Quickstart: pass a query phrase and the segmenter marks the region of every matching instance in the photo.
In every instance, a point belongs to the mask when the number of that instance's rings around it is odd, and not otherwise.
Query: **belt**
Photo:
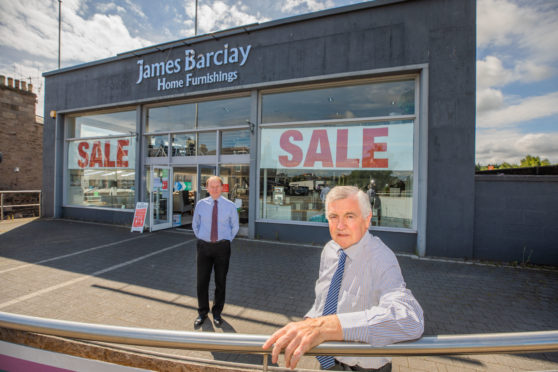
[[[208,244],[221,244],[225,242],[229,242],[229,240],[225,239],[221,239],[223,240],[216,241],[214,242],[202,240],[203,243]]]

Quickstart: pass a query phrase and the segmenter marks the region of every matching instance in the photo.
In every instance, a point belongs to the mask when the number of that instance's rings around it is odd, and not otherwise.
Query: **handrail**
[[[42,190],[0,190],[0,221],[4,220],[4,208],[9,207],[29,207],[34,206],[32,207],[38,206],[39,210],[38,214],[41,215],[41,202]],[[39,203],[35,204],[20,204],[4,205],[4,194],[17,194],[20,193],[38,193]]]
[[[0,312],[0,327],[71,338],[124,344],[196,350],[259,354],[270,354],[261,348],[268,336],[262,335],[178,331],[92,324],[43,318]],[[558,352],[558,330],[532,332],[426,336],[418,340],[379,347],[351,342],[326,342],[310,350],[307,355],[391,356],[457,355],[466,354],[523,353]]]

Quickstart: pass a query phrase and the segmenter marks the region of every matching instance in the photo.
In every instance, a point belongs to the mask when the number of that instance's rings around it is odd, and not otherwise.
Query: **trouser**
[[[334,371],[351,371],[374,372],[391,372],[392,370],[392,363],[390,362],[379,368],[375,369],[369,369],[363,368],[359,366],[350,366],[339,361],[335,360],[335,365],[327,370]]]
[[[226,280],[231,252],[229,240],[222,240],[215,243],[197,240],[197,286],[198,308],[198,314],[202,317],[208,316],[209,308],[209,285],[212,271],[214,270],[215,289],[214,302],[213,306],[211,310],[214,318],[220,318],[225,303],[226,285]]]

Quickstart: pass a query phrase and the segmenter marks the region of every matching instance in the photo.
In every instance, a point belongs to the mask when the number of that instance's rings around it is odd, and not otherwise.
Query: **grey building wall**
[[[483,260],[541,264],[558,266],[558,176],[487,175],[476,175],[475,180],[476,195],[475,200],[475,211],[474,258]]]
[[[344,75],[378,76],[401,67],[417,66],[415,72],[421,72],[422,66],[428,66],[425,103],[428,118],[419,124],[428,127],[426,161],[428,175],[426,187],[426,233],[424,237],[427,255],[458,257],[471,257],[473,253],[475,92],[475,26],[476,5],[474,0],[379,0],[370,2],[202,36],[123,54],[112,58],[45,74],[45,112],[52,110],[64,111],[149,102],[159,99],[179,98],[221,92],[291,84],[296,81],[312,81]],[[214,85],[162,91],[157,91],[157,78],[138,83],[138,61],[148,64],[184,57],[186,49],[195,49],[197,53],[214,51],[225,46],[252,45],[251,56],[243,67],[221,66],[222,71],[239,70],[239,78],[232,83],[218,83]],[[53,132],[45,135],[45,211],[55,210],[53,178],[55,160]],[[415,236],[411,243],[406,242],[392,248],[415,251]],[[291,225],[273,225],[282,234],[291,230]],[[308,240],[308,234],[290,234],[292,240]],[[46,127],[53,128],[54,124],[47,121]]]

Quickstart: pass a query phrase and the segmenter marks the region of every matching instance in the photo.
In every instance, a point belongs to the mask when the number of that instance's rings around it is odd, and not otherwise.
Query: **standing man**
[[[239,229],[239,219],[235,204],[227,199],[221,196],[223,189],[223,183],[220,177],[212,176],[207,181],[206,185],[210,196],[199,201],[195,208],[192,226],[197,239],[197,281],[198,315],[194,322],[194,327],[197,328],[201,326],[207,317],[209,310],[209,284],[212,270],[214,270],[215,287],[214,303],[211,309],[215,326],[220,327],[223,322],[221,315],[225,303],[226,281],[231,251],[231,243]]]
[[[395,255],[380,239],[371,235],[368,230],[372,214],[368,196],[356,187],[348,186],[338,186],[331,189],[326,198],[326,214],[332,239],[323,249],[320,263],[319,276],[315,288],[316,297],[314,304],[303,321],[290,323],[273,334],[263,345],[263,349],[269,349],[273,344],[272,361],[276,363],[280,352],[284,350],[286,367],[294,369],[304,353],[325,341],[343,340],[364,342],[376,346],[383,346],[397,342],[419,338],[424,330],[423,312],[419,304],[406,287]],[[321,356],[317,358],[323,370],[391,371],[391,359],[383,357],[340,357]]]

